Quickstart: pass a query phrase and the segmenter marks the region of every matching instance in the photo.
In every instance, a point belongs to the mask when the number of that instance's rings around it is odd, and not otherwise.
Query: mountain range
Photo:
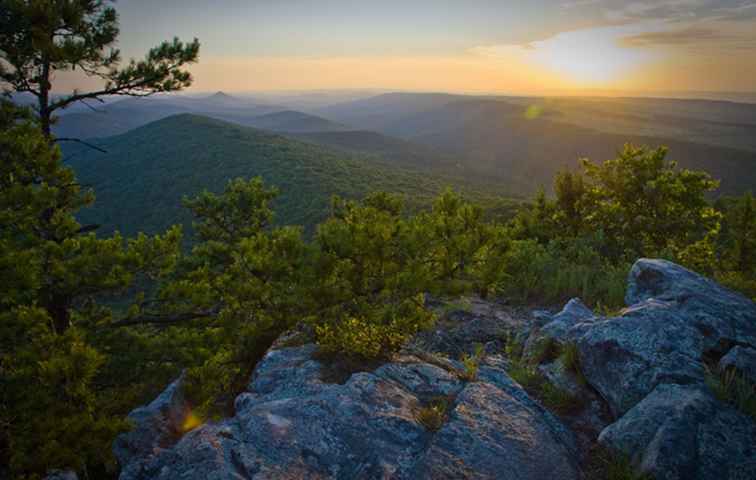
[[[173,223],[191,224],[187,212],[180,206],[182,196],[195,194],[205,188],[219,192],[229,178],[261,175],[282,191],[277,207],[279,223],[303,224],[309,229],[327,215],[331,194],[357,198],[374,189],[405,193],[413,206],[428,205],[429,199],[448,184],[492,205],[493,196],[510,198],[497,204],[499,212],[508,212],[542,186],[548,191],[556,171],[577,166],[577,159],[587,157],[597,161],[613,158],[625,142],[670,148],[670,157],[683,168],[702,169],[721,181],[720,194],[738,194],[756,187],[756,105],[696,100],[640,99],[557,99],[394,93],[347,101],[303,112],[249,98],[240,98],[220,92],[207,97],[167,96],[127,99],[108,103],[96,112],[79,111],[62,115],[54,130],[58,136],[85,138],[108,153],[64,142],[65,157],[84,183],[94,186],[99,202],[81,218],[103,225],[104,230],[157,232]]]

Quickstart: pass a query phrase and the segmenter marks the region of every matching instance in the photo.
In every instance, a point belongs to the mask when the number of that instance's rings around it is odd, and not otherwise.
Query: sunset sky
[[[201,62],[193,68],[196,91],[231,91],[366,88],[475,92],[540,93],[597,89],[623,91],[756,91],[756,0],[671,0],[643,1],[595,0],[530,0],[526,1],[482,0],[393,0],[371,1],[349,0],[159,0],[121,0],[115,4],[120,14],[122,32],[119,46],[126,58],[143,55],[148,48],[175,35],[187,41],[196,36],[202,42]],[[60,90],[83,85],[80,80],[61,78]]]

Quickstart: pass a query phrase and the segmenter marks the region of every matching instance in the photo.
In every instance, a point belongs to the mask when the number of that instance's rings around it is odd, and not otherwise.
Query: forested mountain
[[[510,194],[530,195],[543,186],[549,191],[554,174],[561,169],[577,167],[577,159],[585,157],[599,162],[613,157],[624,142],[671,148],[671,157],[683,167],[706,170],[722,182],[719,193],[738,194],[756,186],[756,106],[717,101],[629,98],[555,98],[471,96],[436,93],[390,93],[322,107],[306,113],[263,102],[255,98],[237,97],[220,92],[206,97],[168,96],[128,99],[108,104],[97,112],[66,113],[55,127],[56,134],[63,137],[87,138],[117,135],[146,124],[178,113],[193,113],[289,136],[309,142],[355,153],[374,156],[400,167],[423,168],[455,174],[465,173],[471,183],[497,183]]]
[[[551,179],[558,170],[577,167],[577,159],[584,157],[597,161],[613,158],[621,145],[627,142],[652,146],[670,146],[670,158],[677,161],[681,167],[705,170],[722,181],[720,193],[741,193],[756,186],[756,153],[743,148],[725,147],[699,140],[694,133],[706,127],[707,119],[701,118],[703,109],[709,108],[717,113],[720,129],[727,129],[719,139],[719,143],[742,146],[748,144],[751,130],[744,110],[756,110],[753,106],[733,104],[731,109],[723,111],[723,102],[669,101],[670,116],[659,119],[661,107],[643,99],[625,100],[638,111],[645,105],[644,116],[636,115],[635,124],[648,117],[643,129],[624,133],[613,133],[597,130],[603,118],[621,110],[612,110],[613,100],[594,100],[597,106],[603,105],[588,127],[580,119],[577,108],[567,111],[566,107],[552,107],[541,99],[505,99],[427,94],[388,94],[319,111],[336,121],[351,122],[356,126],[375,129],[381,133],[424,145],[454,157],[467,173],[488,179],[495,178],[504,184],[525,193],[532,193],[540,186],[549,187]],[[674,120],[678,134],[663,126]],[[684,117],[685,105],[697,106]],[[369,114],[369,107],[374,107],[381,115]],[[697,142],[688,141],[683,138],[696,138]],[[637,131],[653,133],[644,135]]]
[[[118,135],[151,122],[180,113],[200,113],[213,116],[226,115],[247,119],[252,117],[283,110],[283,107],[262,103],[252,99],[245,99],[233,97],[221,92],[205,97],[195,97],[172,95],[152,96],[148,98],[133,97],[103,105],[95,104],[92,110],[63,113],[52,130],[58,137],[97,138]]]
[[[146,125],[122,135],[93,141],[107,153],[79,145],[66,145],[65,161],[74,168],[82,183],[92,186],[98,198],[94,206],[82,212],[82,221],[102,224],[101,232],[117,230],[131,235],[139,231],[158,232],[175,223],[190,224],[189,213],[181,204],[182,197],[196,195],[204,189],[219,192],[232,178],[262,176],[266,184],[280,188],[281,194],[275,206],[278,224],[300,224],[310,228],[328,215],[330,197],[335,194],[349,198],[360,197],[371,191],[406,193],[411,205],[425,204],[445,186],[453,184],[465,188],[467,181],[437,173],[390,165],[379,157],[362,155],[331,149],[273,134],[197,115],[181,114]],[[473,198],[484,199],[494,188],[477,185],[469,189]],[[507,200],[497,204],[506,208]]]
[[[252,115],[230,111],[214,113],[206,113],[207,116],[260,129],[276,132],[289,133],[327,132],[338,131],[347,131],[352,130],[348,127],[317,116],[290,110],[283,110],[260,115]]]

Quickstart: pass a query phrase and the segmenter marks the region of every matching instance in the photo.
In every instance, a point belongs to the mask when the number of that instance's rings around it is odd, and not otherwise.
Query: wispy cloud
[[[752,0],[638,0],[631,1],[623,0],[571,0],[561,3],[562,9],[600,9],[608,22],[631,22],[643,20],[657,20],[671,22],[698,20],[724,20],[739,21],[756,19],[756,1]]]
[[[706,42],[725,40],[731,40],[737,38],[727,34],[713,29],[700,27],[689,27],[681,29],[662,31],[653,31],[641,33],[624,37],[620,39],[620,45],[628,47],[648,47],[653,46],[684,45]]]

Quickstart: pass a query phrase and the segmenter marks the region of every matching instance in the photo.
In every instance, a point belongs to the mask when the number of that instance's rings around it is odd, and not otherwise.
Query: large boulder
[[[136,468],[131,464],[142,462],[174,444],[184,432],[183,426],[190,410],[182,391],[183,375],[169,385],[159,396],[146,406],[140,407],[131,412],[128,417],[132,424],[132,430],[118,436],[113,444],[113,452],[123,471],[128,472],[132,468]]]
[[[505,372],[503,359],[492,358],[482,367],[478,381],[464,383],[456,370],[406,354],[370,372],[353,373],[344,384],[324,382],[325,365],[313,358],[315,346],[272,349],[258,364],[248,390],[236,399],[236,416],[220,422],[204,425],[184,435],[178,443],[147,457],[121,474],[121,480],[154,479],[341,478],[411,479],[420,478],[501,478],[502,472],[511,472],[522,480],[559,478],[568,480],[579,478],[575,448],[570,432],[554,417],[529,397]],[[418,409],[436,397],[449,398],[448,417],[438,432],[429,431],[416,418]]]
[[[661,384],[619,420],[605,429],[598,438],[600,442],[631,457],[643,472],[651,474],[657,479],[672,480],[705,479],[740,480],[756,478],[756,425],[753,420],[714,399],[703,387],[695,385]]]
[[[686,384],[703,382],[707,361],[719,359],[734,346],[756,347],[756,306],[752,301],[676,264],[662,260],[639,259],[634,265],[629,275],[627,301],[629,305],[619,316],[608,318],[596,317],[577,300],[572,300],[563,311],[532,335],[529,344],[549,338],[559,343],[577,342],[582,371],[588,382],[606,401],[613,414],[617,419],[639,402],[658,385],[667,383]]]

